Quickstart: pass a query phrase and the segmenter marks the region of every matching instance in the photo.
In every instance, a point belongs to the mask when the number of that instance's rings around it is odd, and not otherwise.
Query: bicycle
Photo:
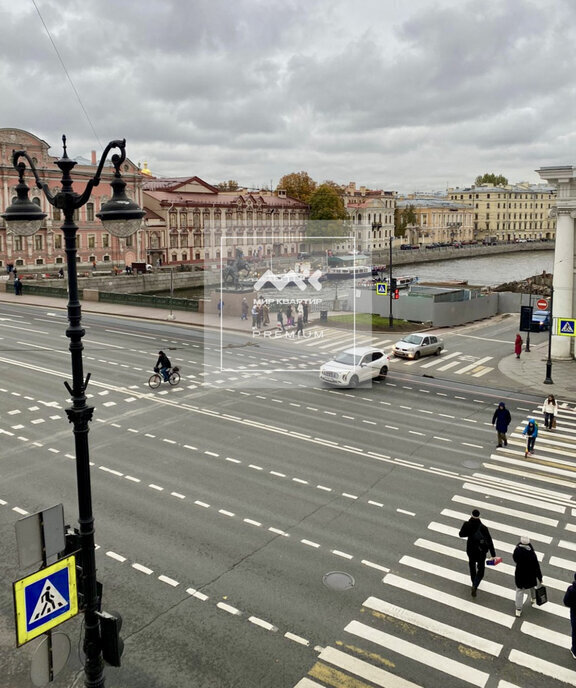
[[[179,372],[180,368],[176,366],[171,368],[169,372],[168,379],[165,381],[161,373],[157,371],[149,378],[148,383],[151,389],[156,389],[164,382],[168,382],[172,387],[180,383],[181,377]]]

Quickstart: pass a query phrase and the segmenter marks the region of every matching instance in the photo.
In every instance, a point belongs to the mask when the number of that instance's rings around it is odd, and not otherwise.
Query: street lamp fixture
[[[74,191],[70,173],[77,163],[68,157],[66,149],[66,137],[62,136],[64,155],[55,163],[62,173],[60,192],[52,194],[47,183],[41,181],[33,161],[25,150],[13,151],[12,162],[19,175],[19,181],[16,187],[17,197],[2,215],[10,232],[22,236],[30,236],[39,229],[47,215],[28,196],[29,189],[24,180],[26,165],[21,159],[25,158],[36,180],[36,184],[51,205],[63,212],[64,222],[61,228],[65,238],[69,296],[67,311],[69,325],[65,334],[70,340],[72,372],[72,385],[64,381],[73,405],[65,410],[74,432],[79,516],[79,537],[83,574],[85,630],[83,644],[85,656],[84,679],[86,688],[104,688],[103,640],[96,577],[94,526],[91,489],[88,432],[94,409],[87,405],[86,390],[91,374],[84,379],[82,351],[82,338],[85,332],[81,325],[81,308],[78,295],[77,256],[76,234],[79,228],[74,221],[74,212],[87,203],[93,188],[100,184],[103,167],[109,152],[115,148],[120,150],[120,154],[114,154],[111,160],[116,172],[112,181],[113,195],[97,215],[108,232],[115,236],[124,237],[131,235],[139,228],[144,211],[125,195],[125,182],[121,179],[120,167],[126,158],[125,140],[113,140],[106,146],[94,177],[89,179],[83,192],[79,194]]]

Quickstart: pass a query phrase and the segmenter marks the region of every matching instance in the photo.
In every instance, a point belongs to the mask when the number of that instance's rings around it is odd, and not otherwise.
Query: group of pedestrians
[[[547,600],[546,589],[543,584],[543,576],[538,557],[528,535],[522,535],[511,556],[515,564],[514,574],[515,590],[515,615],[521,617],[526,600],[529,596],[532,607],[543,603]],[[480,510],[474,509],[469,519],[462,524],[458,535],[466,540],[466,551],[469,567],[472,597],[477,597],[479,586],[484,577],[486,564],[495,565],[502,561],[497,555],[490,531],[480,518]],[[492,421],[497,433],[498,442],[497,447],[507,447],[507,433],[511,420],[511,414],[502,400],[493,414]],[[570,608],[570,614],[572,634],[571,655],[576,661],[576,572],[573,581],[568,587],[563,599],[564,605]],[[551,393],[543,402],[542,411],[546,430],[551,431],[555,430],[558,413],[558,403]],[[533,454],[535,442],[538,435],[538,424],[534,418],[529,418],[522,434],[527,438],[525,456]]]
[[[508,428],[511,422],[511,415],[504,402],[501,401],[494,413],[492,419],[492,423],[495,427],[497,434],[498,441],[497,448],[505,447],[508,445],[507,436]],[[550,394],[543,402],[542,411],[544,418],[544,425],[547,430],[552,431],[556,428],[556,424],[558,413],[558,405],[555,399],[554,395]],[[534,418],[529,418],[527,423],[523,430],[522,434],[526,437],[527,445],[526,443],[525,457],[534,453],[534,449],[539,430],[538,424]]]
[[[543,584],[543,576],[537,554],[528,535],[522,535],[513,552],[512,557],[515,564],[514,576],[515,590],[515,616],[520,617],[528,596],[533,607],[547,602],[546,589]],[[493,541],[489,529],[480,519],[480,510],[474,509],[469,519],[463,523],[458,536],[467,539],[466,550],[469,566],[472,597],[477,597],[478,588],[484,577],[486,564],[498,565],[502,560],[497,557]],[[563,597],[563,604],[570,608],[571,634],[570,654],[576,661],[576,572]]]

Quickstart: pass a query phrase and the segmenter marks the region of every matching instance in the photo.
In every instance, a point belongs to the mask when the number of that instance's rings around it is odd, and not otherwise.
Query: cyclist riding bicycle
[[[164,381],[168,381],[171,367],[171,363],[168,357],[162,350],[157,353],[159,354],[158,359],[154,367],[154,371],[162,374]]]

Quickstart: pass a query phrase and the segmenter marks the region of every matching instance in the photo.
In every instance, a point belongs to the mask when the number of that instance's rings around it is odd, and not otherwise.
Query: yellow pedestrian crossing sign
[[[13,583],[13,588],[16,622],[17,645],[20,646],[74,616],[78,613],[78,598],[77,593],[75,556],[71,555],[39,571]]]
[[[558,335],[567,336],[576,336],[576,319],[558,318],[557,333]]]
[[[376,283],[376,293],[380,295],[387,295],[388,293],[388,284],[386,283]]]

